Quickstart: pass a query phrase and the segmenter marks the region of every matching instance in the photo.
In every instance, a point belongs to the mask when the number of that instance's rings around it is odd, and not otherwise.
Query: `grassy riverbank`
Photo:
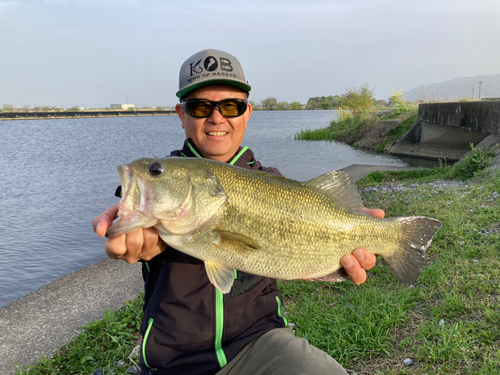
[[[311,130],[307,129],[294,134],[294,140],[325,140],[330,141],[335,140],[344,142],[351,145],[356,145],[356,143],[366,135],[372,133],[379,123],[389,120],[399,120],[400,123],[388,132],[383,141],[373,146],[376,151],[382,152],[387,144],[392,141],[396,140],[407,132],[415,122],[418,116],[418,107],[414,106],[410,107],[404,107],[404,110],[390,109],[383,107],[374,107],[361,113],[356,118],[347,112],[341,112],[338,119],[331,122],[329,127]]]
[[[297,325],[297,334],[331,355],[348,368],[354,369],[360,374],[484,374],[498,374],[500,361],[500,171],[489,169],[477,172],[490,161],[490,155],[475,149],[456,166],[400,172],[374,173],[358,182],[365,206],[383,208],[388,216],[424,215],[440,219],[443,224],[426,256],[426,266],[416,288],[408,288],[399,283],[385,262],[380,259],[377,266],[369,272],[367,283],[357,287],[350,282],[334,283],[295,281],[279,283],[285,299],[285,318]],[[105,313],[103,320],[92,323],[74,340],[51,357],[17,372],[17,374],[91,374],[97,368],[101,368],[104,374],[123,374],[133,363],[127,357],[140,340],[139,327],[141,315],[142,296],[115,313]],[[408,357],[415,363],[407,368],[402,362]],[[126,364],[123,368],[118,365],[120,360]]]

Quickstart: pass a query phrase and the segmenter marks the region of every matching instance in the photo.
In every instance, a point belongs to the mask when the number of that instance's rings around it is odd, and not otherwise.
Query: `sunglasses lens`
[[[188,114],[194,117],[200,117],[198,118],[209,117],[211,114],[213,109],[213,105],[208,101],[200,100],[189,100],[185,102],[187,107],[186,109]]]
[[[187,113],[191,116],[197,118],[205,118],[210,116],[217,105],[220,110],[221,114],[225,117],[237,117],[242,115],[246,111],[247,107],[247,101],[240,99],[230,99],[224,100],[220,102],[213,102],[208,100],[198,99],[189,99],[182,102],[184,108]]]
[[[227,100],[229,101],[224,101],[220,103],[220,107],[222,115],[226,117],[235,117],[239,116],[245,112],[243,109],[246,109],[246,106],[244,102],[242,102],[234,100]]]

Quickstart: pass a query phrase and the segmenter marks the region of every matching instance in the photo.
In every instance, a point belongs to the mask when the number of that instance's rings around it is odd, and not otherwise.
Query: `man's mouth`
[[[223,136],[227,134],[228,132],[223,131],[219,131],[215,132],[214,131],[210,132],[205,133],[210,136]]]

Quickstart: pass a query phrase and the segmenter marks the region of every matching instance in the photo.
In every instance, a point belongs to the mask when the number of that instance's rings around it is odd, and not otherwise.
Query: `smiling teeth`
[[[209,132],[206,134],[213,136],[221,136],[227,134],[227,132]]]

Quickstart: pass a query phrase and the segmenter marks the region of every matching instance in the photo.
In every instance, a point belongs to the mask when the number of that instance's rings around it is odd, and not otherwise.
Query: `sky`
[[[87,0],[0,0],[0,108],[7,104],[15,105],[104,108],[113,103],[132,103],[137,107],[154,106],[173,106],[177,103],[178,77],[181,64],[194,53],[209,48],[223,50],[238,58],[252,87],[250,99],[257,102],[272,96],[281,101],[306,103],[310,97],[340,95],[347,89],[367,83],[373,90],[377,99],[388,99],[391,87],[405,92],[418,86],[458,78],[500,73],[500,0],[329,0],[288,1],[274,0],[231,1]]]

